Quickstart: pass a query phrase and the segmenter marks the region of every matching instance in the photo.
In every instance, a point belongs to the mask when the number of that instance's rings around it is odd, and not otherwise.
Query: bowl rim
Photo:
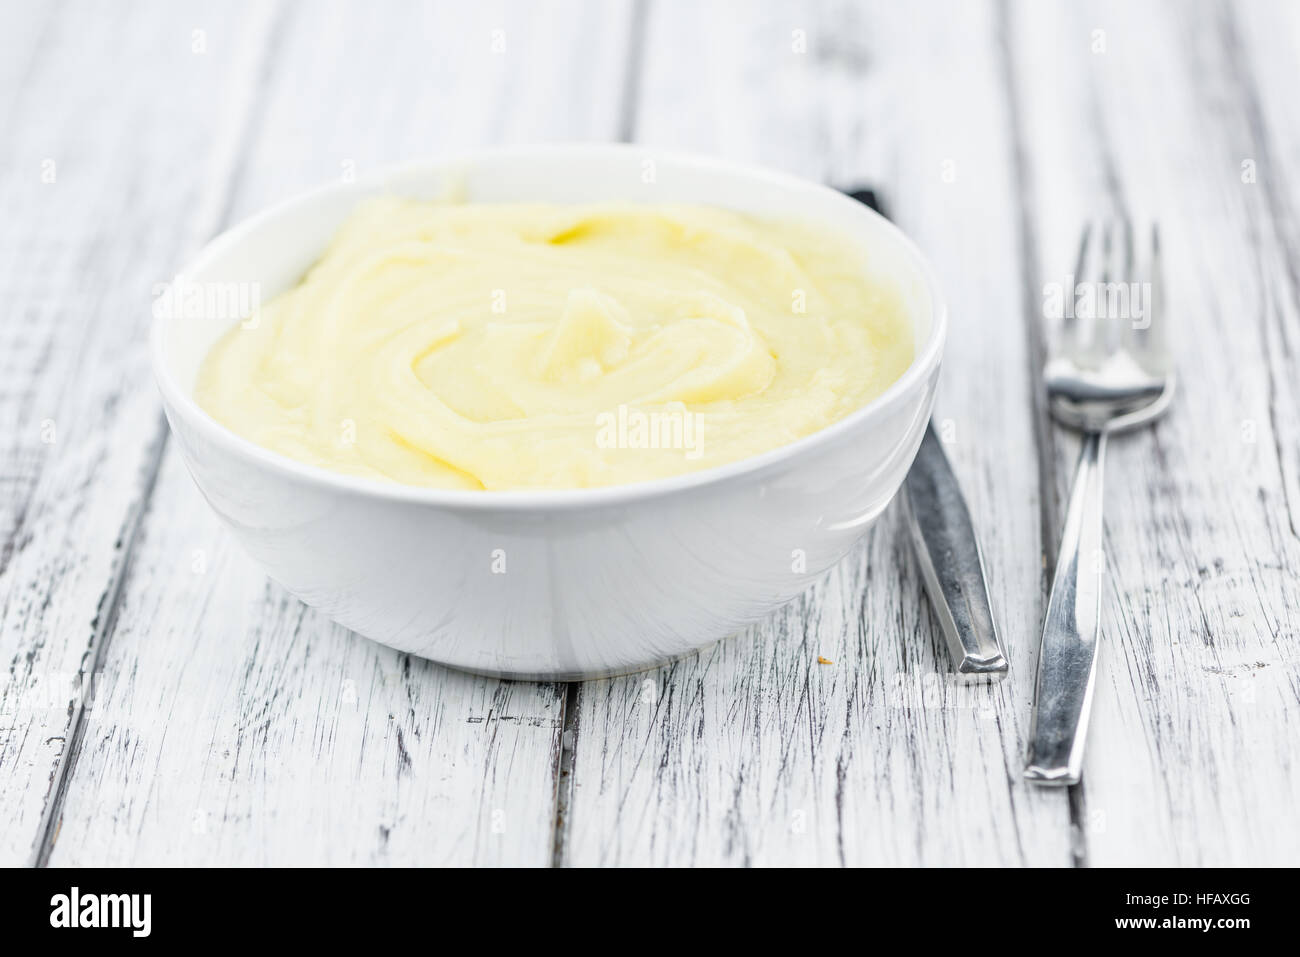
[[[548,489],[466,490],[418,486],[352,475],[301,462],[251,442],[214,419],[178,382],[167,361],[165,345],[170,316],[154,316],[150,332],[151,365],[166,409],[203,432],[203,437],[228,452],[294,480],[342,493],[400,502],[477,510],[565,509],[622,504],[702,488],[767,471],[835,440],[840,436],[880,418],[904,402],[938,371],[947,334],[948,311],[934,268],[916,243],[891,221],[860,202],[828,186],[795,175],[715,157],[621,143],[560,143],[484,148],[378,167],[353,182],[326,184],[291,196],[248,217],[211,239],[178,273],[190,275],[273,219],[341,191],[365,192],[391,179],[427,169],[453,169],[492,157],[526,158],[540,153],[624,156],[631,154],[658,162],[747,177],[757,183],[827,193],[873,218],[917,265],[931,302],[930,334],[901,376],[877,397],[842,418],[806,436],[761,453],[716,466],[667,477],[592,488]]]

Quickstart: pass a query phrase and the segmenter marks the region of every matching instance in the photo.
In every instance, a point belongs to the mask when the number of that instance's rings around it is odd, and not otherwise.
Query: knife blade
[[[928,425],[915,460],[904,482],[904,496],[911,538],[929,600],[945,636],[959,677],[972,681],[999,680],[1008,675],[1009,663],[996,625],[981,550],[964,496],[932,421]],[[847,194],[887,217],[880,199],[872,189],[847,190]]]

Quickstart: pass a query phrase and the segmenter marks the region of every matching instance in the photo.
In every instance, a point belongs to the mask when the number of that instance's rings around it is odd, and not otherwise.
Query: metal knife
[[[955,475],[931,421],[903,487],[912,541],[930,601],[944,632],[959,676],[974,681],[1004,679],[1010,666],[994,619],[983,560],[970,514]],[[845,191],[882,215],[887,215],[873,190]]]

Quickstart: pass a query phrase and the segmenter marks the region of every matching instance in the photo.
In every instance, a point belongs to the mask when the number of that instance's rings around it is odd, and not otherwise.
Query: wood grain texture
[[[458,864],[538,865],[549,862],[554,755],[559,739],[561,697],[554,686],[484,680],[398,654],[333,625],[270,582],[247,560],[202,500],[176,455],[168,455],[132,561],[98,693],[67,796],[51,864],[429,865]]]
[[[372,644],[328,622],[270,583],[237,551],[199,497],[173,450],[168,449],[102,664],[105,679],[72,775],[50,864],[452,864],[543,865],[551,862],[556,762],[560,751],[564,688],[556,685],[502,682],[455,673]],[[371,167],[485,142],[615,136],[620,116],[630,7],[613,4],[579,18],[578,5],[471,8],[447,4],[419,8],[411,17],[378,16],[363,6],[293,6],[280,17],[260,75],[248,139],[223,219],[237,219],[295,191]]]
[[[988,555],[995,604],[1013,658],[1012,680],[991,688],[952,684],[946,647],[926,604],[898,508],[889,510],[861,547],[803,599],[749,632],[651,675],[587,683],[582,689],[567,864],[1070,864],[1069,815],[1065,793],[1039,793],[1020,781],[1021,740],[1026,733],[1041,582],[1036,470],[1006,463],[1035,461],[1023,323],[1009,124],[993,5],[946,4],[923,18],[889,4],[771,7],[759,18],[730,3],[658,3],[652,9],[636,137],[771,165],[845,185],[865,181],[886,189],[896,217],[934,258],[953,308],[949,351],[936,414]],[[917,62],[944,63],[942,72],[920,78]]]
[[[1123,213],[1139,226],[1158,218],[1163,242],[1168,337],[1183,387],[1168,415],[1153,427],[1112,441],[1107,459],[1106,573],[1098,688],[1080,801],[1087,860],[1092,865],[1284,864],[1300,858],[1300,827],[1289,810],[1300,796],[1298,611],[1300,607],[1300,552],[1293,512],[1296,453],[1294,344],[1297,331],[1295,183],[1277,153],[1296,155],[1294,114],[1276,96],[1296,80],[1296,15],[1281,5],[1199,6],[1193,18],[1183,4],[1099,4],[1085,11],[1024,2],[1011,15],[1037,254],[1043,283],[1066,280],[1083,218]],[[1061,430],[1051,430],[1058,496],[1071,473],[1078,442]],[[1258,165],[1257,181],[1245,176],[1247,160]]]
[[[0,321],[0,817],[0,865],[24,864],[1177,864],[1287,864],[1300,858],[1300,475],[1300,176],[1300,128],[1292,102],[1300,60],[1300,9],[1280,3],[965,2],[760,4],[680,0],[412,5],[140,3],[127,15],[78,0],[5,9],[0,24]],[[802,598],[751,631],[654,673],[569,686],[476,679],[394,653],[334,626],[265,580],[217,524],[165,440],[144,344],[152,292],[213,232],[295,191],[394,162],[492,143],[624,138],[766,164],[839,185],[875,185],[942,275],[953,320],[936,416],[980,532],[1013,673],[1000,687],[957,687],[894,508],[856,551]],[[1083,785],[1066,791],[1035,791],[1020,781],[1046,579],[1078,443],[1048,421],[1037,392],[1043,284],[1066,280],[1082,221],[1114,211],[1163,224],[1170,337],[1183,388],[1166,420],[1111,444],[1107,488],[1107,579],[1098,691]]]
[[[247,64],[242,53],[206,56],[193,53],[194,12],[160,7],[155,17],[138,19],[87,2],[6,13],[0,111],[5,118],[0,186],[0,294],[7,305],[0,317],[0,435],[6,447],[0,474],[0,656],[5,665],[0,724],[0,864],[23,864],[38,856],[42,823],[111,612],[124,560],[157,462],[162,424],[143,346],[154,284],[168,280],[174,256],[227,176],[206,161],[211,138],[238,138],[239,110],[225,110],[220,95]],[[239,4],[211,9],[205,34],[215,49],[257,50],[263,21]]]

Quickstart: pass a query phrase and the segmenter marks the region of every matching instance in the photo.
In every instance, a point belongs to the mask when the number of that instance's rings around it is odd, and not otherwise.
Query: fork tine
[[[1103,222],[1100,241],[1100,270],[1095,269],[1090,281],[1093,307],[1090,319],[1079,331],[1078,348],[1080,359],[1089,364],[1098,365],[1119,346],[1116,331],[1108,313],[1108,303],[1107,290],[1121,265],[1116,260],[1122,246],[1119,240],[1115,221],[1108,218]]]
[[[1092,231],[1093,225],[1090,220],[1084,227],[1080,240],[1074,273],[1075,279],[1080,279],[1084,276],[1089,242]]]
[[[1079,284],[1086,281],[1090,260],[1089,256],[1093,229],[1093,222],[1087,221],[1080,236],[1070,287],[1063,292],[1070,305],[1062,311],[1059,332],[1063,344],[1067,344],[1071,347],[1075,346],[1078,333],[1079,320],[1075,310],[1076,292]]]
[[[1142,332],[1142,347],[1148,358],[1157,364],[1163,372],[1167,363],[1167,336],[1165,316],[1163,263],[1159,227],[1158,223],[1153,221],[1151,228],[1151,249],[1148,281],[1150,285],[1147,305],[1148,319],[1147,327]]]
[[[1103,282],[1110,281],[1112,273],[1112,243],[1113,221],[1107,218],[1104,223],[1102,234],[1103,238],[1102,253],[1103,251],[1101,273],[1099,279]]]
[[[1127,291],[1133,278],[1132,269],[1133,254],[1131,221],[1126,213],[1122,213],[1108,224],[1108,231],[1113,241],[1108,253],[1101,287],[1098,291],[1099,309],[1099,328],[1098,337],[1102,343],[1102,358],[1109,356],[1121,348],[1131,324],[1124,315],[1124,307],[1128,302]],[[1112,285],[1118,287],[1116,299],[1111,300]]]
[[[1149,252],[1140,264],[1142,268],[1129,272],[1130,281],[1136,287],[1130,298],[1131,316],[1123,325],[1124,344],[1143,366],[1154,372],[1162,371],[1164,346],[1162,314],[1162,284],[1160,243],[1158,223],[1151,224]]]
[[[1098,360],[1112,352],[1116,344],[1114,340],[1113,328],[1107,308],[1106,292],[1110,284],[1115,281],[1116,267],[1115,258],[1118,245],[1114,240],[1115,224],[1112,219],[1107,219],[1105,229],[1103,267],[1098,286],[1095,291],[1094,329],[1092,339],[1093,350]]]
[[[1150,271],[1153,266],[1153,252],[1140,263],[1134,263],[1141,268],[1129,269],[1128,280],[1136,289],[1130,300],[1130,315],[1124,325],[1123,332],[1125,345],[1136,353],[1144,353],[1148,347],[1151,315],[1151,302],[1145,295],[1146,291],[1152,287]]]

